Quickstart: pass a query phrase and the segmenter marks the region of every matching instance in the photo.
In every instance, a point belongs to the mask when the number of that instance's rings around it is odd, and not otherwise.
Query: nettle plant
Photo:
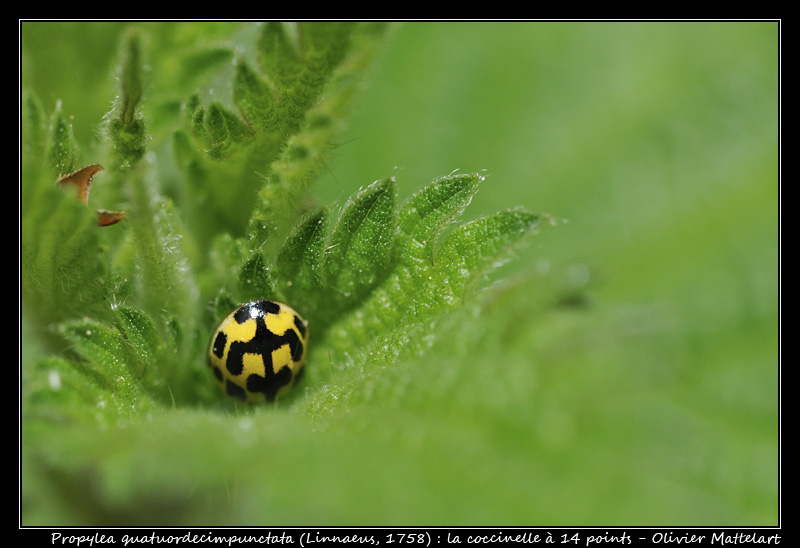
[[[462,223],[459,219],[484,178],[479,174],[450,174],[434,181],[400,204],[395,178],[381,179],[361,188],[341,207],[319,206],[310,199],[310,186],[322,171],[366,70],[387,31],[385,25],[344,23],[261,24],[254,51],[245,54],[219,49],[183,59],[188,71],[216,62],[230,72],[230,98],[213,102],[197,93],[181,100],[181,124],[166,131],[156,118],[162,110],[148,103],[146,40],[138,30],[124,36],[117,77],[119,93],[103,124],[103,144],[87,158],[81,153],[67,115],[59,105],[49,117],[34,94],[24,94],[21,200],[21,278],[23,318],[49,351],[22,372],[24,417],[28,419],[103,421],[151,415],[180,406],[240,406],[220,394],[207,365],[208,343],[216,323],[243,302],[268,298],[288,303],[306,318],[311,333],[306,375],[285,398],[291,404],[326,382],[348,382],[395,359],[404,352],[424,350],[432,325],[442,322],[472,297],[487,271],[501,263],[513,246],[536,228],[542,217],[522,210],[510,210]],[[338,369],[356,373],[333,377]]]

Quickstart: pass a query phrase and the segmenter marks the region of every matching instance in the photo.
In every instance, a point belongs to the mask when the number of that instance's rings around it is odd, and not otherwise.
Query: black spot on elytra
[[[295,326],[298,330],[303,338],[306,336],[306,326],[304,322],[300,319],[300,317],[295,314],[294,317],[294,322]]]
[[[227,337],[224,332],[220,331],[217,335],[214,341],[212,348],[212,352],[216,357],[221,359],[224,353],[225,346],[227,341]]]
[[[289,367],[287,366],[282,368],[269,379],[255,374],[249,376],[247,380],[247,390],[254,393],[264,393],[267,399],[271,401],[275,398],[277,389],[291,382],[292,378],[292,373]]]
[[[228,381],[226,383],[226,391],[228,396],[241,400],[245,400],[245,394],[244,389],[232,382]]]
[[[303,344],[297,335],[293,330],[287,330],[284,336],[288,343],[290,347],[292,359],[295,361],[299,361],[302,357],[303,353]]]

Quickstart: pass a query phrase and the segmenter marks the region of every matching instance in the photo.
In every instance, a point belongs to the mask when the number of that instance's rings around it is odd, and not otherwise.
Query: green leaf
[[[405,244],[405,252],[410,256],[416,258],[425,258],[432,264],[437,234],[442,230],[446,223],[463,212],[477,190],[477,186],[483,179],[479,174],[465,174],[463,175],[452,175],[438,179],[418,192],[404,204],[399,213],[399,225],[402,232],[413,240]]]
[[[332,297],[341,303],[356,303],[381,281],[386,274],[393,258],[393,240],[396,228],[396,185],[394,179],[388,178],[376,182],[356,193],[345,206],[331,235],[325,255],[324,267],[326,285],[332,292]]]
[[[120,120],[124,126],[131,124],[135,119],[137,108],[142,99],[144,91],[143,70],[143,58],[141,33],[136,29],[131,29],[124,40],[120,71],[120,85],[122,97]]]
[[[214,316],[220,321],[227,316],[239,306],[243,303],[235,298],[229,292],[222,290],[215,298],[213,304]]]
[[[524,236],[531,233],[541,221],[540,216],[521,210],[501,212],[491,216],[478,219],[457,228],[445,239],[436,255],[435,268],[439,291],[436,297],[444,300],[461,297],[460,292],[466,288],[470,281],[475,279],[478,275],[501,265],[509,249]]]
[[[178,218],[174,213],[174,205],[170,200],[154,197],[153,180],[148,177],[142,177],[131,181],[131,214],[129,218],[132,233],[136,240],[135,255],[137,260],[132,263],[130,275],[136,288],[137,306],[150,314],[163,313],[180,317],[184,316],[193,317],[197,312],[196,291],[196,281],[190,268]]]
[[[199,94],[192,94],[185,103],[184,120],[188,130],[175,145],[179,147],[180,166],[185,169],[201,195],[207,198],[202,208],[205,213],[226,223],[223,229],[238,237],[244,231],[260,245],[292,227],[305,209],[302,204],[309,187],[328,165],[330,152],[341,138],[342,122],[383,37],[371,26],[318,22],[310,25],[270,22],[259,26],[256,48],[257,67],[250,63],[251,55],[239,54],[233,68],[231,82],[233,110],[226,99],[218,99],[207,105],[202,104]],[[199,151],[217,161],[217,168],[191,161],[189,151]],[[359,36],[359,49],[349,47],[352,35]],[[204,96],[224,97],[211,88]],[[244,209],[256,212],[249,218],[239,211]],[[182,140],[190,134],[195,143]]]
[[[107,380],[94,372],[82,369],[80,365],[58,356],[48,356],[35,363],[27,383],[22,386],[23,400],[31,404],[26,407],[25,420],[32,418],[52,420],[59,422],[91,422],[96,413],[95,409],[98,403],[108,394],[109,386]]]
[[[348,315],[347,311],[357,305],[335,300],[335,286],[330,282],[325,286],[334,293],[317,298],[328,305],[328,316],[319,322],[324,330],[330,323],[330,332],[325,337],[336,358],[342,359],[358,349],[359,354],[371,356],[368,363],[392,363],[401,354],[419,351],[436,339],[436,325],[470,299],[471,291],[482,276],[502,265],[514,247],[535,229],[541,217],[522,210],[504,211],[457,226],[446,236],[434,254],[435,236],[465,208],[482,177],[476,174],[442,177],[418,192],[404,204],[399,213],[399,237],[396,241],[388,236],[396,225],[394,216],[386,209],[373,210],[379,190],[393,195],[393,180],[381,181],[351,197],[351,204],[342,215],[347,233],[357,234],[362,230],[371,235],[380,225],[382,237],[364,237],[356,247],[382,267],[374,267],[381,274],[370,290],[357,294],[358,308]],[[348,256],[346,238],[342,249],[336,257],[339,262],[324,264],[326,279],[332,279],[331,266],[342,270],[341,279],[356,280],[366,271],[357,258]],[[334,231],[329,244],[327,258],[336,252]],[[351,220],[345,216],[351,207],[353,211]]]
[[[147,136],[145,120],[139,116],[129,122],[125,122],[119,119],[115,119],[111,121],[108,127],[109,134],[119,158],[118,165],[122,168],[127,169],[134,163],[142,158],[146,150]]]
[[[195,94],[188,100],[186,111],[189,125],[194,135],[204,140],[207,138],[205,120],[205,105],[201,104],[199,97]]]
[[[310,21],[300,21],[297,26],[303,43],[309,56],[322,54],[326,57],[329,69],[331,69],[343,59],[349,46],[350,37],[355,27],[355,23],[348,21],[340,21],[323,23]]]
[[[129,355],[123,338],[118,331],[98,322],[86,319],[64,322],[57,327],[60,334],[69,341],[76,352],[93,366],[94,371],[104,379],[106,387],[124,394],[129,394],[135,392],[135,372],[128,361]]]
[[[323,282],[323,275],[322,271],[325,245],[327,237],[327,227],[328,209],[320,208],[311,214],[306,216],[303,220],[294,230],[283,245],[277,257],[276,264],[276,276],[281,283],[279,290],[285,295],[286,300],[303,310],[308,310],[322,304],[313,297],[319,293],[319,288]]]
[[[205,127],[210,146],[210,154],[212,158],[219,159],[232,152],[238,150],[237,145],[247,142],[248,138],[253,134],[252,130],[232,112],[217,102],[211,104],[205,112]]]
[[[130,354],[136,365],[137,378],[141,378],[149,372],[154,367],[158,368],[158,363],[164,350],[163,340],[151,317],[139,310],[128,307],[118,306],[115,311],[120,330],[126,341],[131,346]]]
[[[114,146],[117,166],[123,170],[129,169],[145,155],[148,137],[144,119],[138,110],[144,94],[144,68],[142,34],[138,29],[132,28],[124,35],[119,64],[119,98],[107,127],[109,137]]]
[[[36,95],[30,92],[26,91],[23,96],[21,119],[21,132],[22,142],[26,149],[21,157],[32,162],[41,163],[48,145],[47,122],[46,116],[40,101]]]
[[[303,83],[307,88],[303,95],[298,96],[301,102],[312,103],[321,92],[329,75],[344,58],[348,50],[350,39],[355,25],[351,22],[328,22],[324,23],[307,21],[299,23],[298,27],[301,38],[305,47],[306,67],[301,77]]]
[[[264,71],[278,87],[285,89],[293,85],[297,79],[303,67],[302,55],[297,44],[289,37],[285,23],[277,22],[268,22],[263,27],[258,44],[259,57]]]
[[[52,119],[50,132],[50,143],[48,149],[48,164],[53,168],[55,173],[59,175],[66,175],[76,170],[78,166],[78,155],[79,157],[78,145],[74,137],[72,126],[67,121],[62,111],[62,106],[61,101],[58,101]]]
[[[255,252],[241,265],[239,273],[239,290],[242,296],[242,301],[246,301],[269,298],[274,294],[274,286],[270,269],[266,260],[262,252]]]
[[[50,170],[44,170],[26,179],[21,206],[23,214],[20,225],[20,250],[21,258],[20,283],[25,307],[46,325],[71,317],[96,314],[105,308],[103,300],[107,294],[109,280],[109,255],[102,246],[95,213],[77,200],[71,188],[64,192],[56,186]]]
[[[240,59],[236,62],[233,84],[234,101],[245,119],[253,127],[263,131],[276,131],[278,122],[275,103],[276,101],[274,93],[267,82],[259,75],[251,69],[245,61]]]

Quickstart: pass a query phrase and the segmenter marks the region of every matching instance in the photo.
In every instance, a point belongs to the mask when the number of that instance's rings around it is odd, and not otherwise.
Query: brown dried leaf
[[[77,190],[77,197],[83,204],[88,205],[88,199],[93,176],[98,172],[103,169],[103,166],[96,164],[91,164],[72,173],[61,177],[58,181],[61,186],[74,185]]]
[[[124,219],[128,215],[124,212],[113,211],[103,210],[97,210],[98,220],[98,226],[109,226],[115,224]]]

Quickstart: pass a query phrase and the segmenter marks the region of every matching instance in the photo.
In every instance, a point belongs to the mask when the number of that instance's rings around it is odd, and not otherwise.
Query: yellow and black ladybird
[[[214,332],[208,351],[208,362],[220,387],[229,396],[250,402],[272,401],[288,392],[301,372],[305,361],[309,335],[307,322],[287,304],[268,300],[256,300],[241,305],[221,322]]]

